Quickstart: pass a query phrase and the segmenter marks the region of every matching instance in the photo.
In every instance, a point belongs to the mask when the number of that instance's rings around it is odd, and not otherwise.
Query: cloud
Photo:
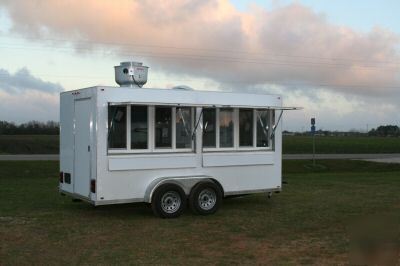
[[[14,121],[20,123],[32,120],[44,121],[49,120],[58,121],[59,99],[59,92],[63,91],[62,86],[58,84],[44,81],[31,75],[29,71],[25,68],[22,68],[14,74],[10,74],[7,70],[0,69],[0,120]]]
[[[285,122],[295,130],[300,130],[305,125],[309,125],[309,116],[317,116],[318,126],[343,129],[351,127],[363,128],[367,124],[374,126],[385,122],[398,121],[398,103],[400,95],[400,36],[383,28],[376,27],[367,32],[357,31],[347,26],[330,24],[324,16],[298,3],[278,7],[269,10],[254,4],[246,11],[240,11],[227,0],[173,0],[169,1],[153,0],[133,1],[129,0],[109,1],[87,0],[82,7],[82,1],[74,0],[44,1],[2,0],[0,7],[4,7],[12,21],[10,32],[35,39],[40,43],[40,38],[51,40],[55,39],[70,40],[78,53],[102,47],[128,59],[142,59],[150,68],[150,80],[152,71],[180,79],[206,80],[212,88],[280,93],[285,95],[285,105],[306,106],[304,112],[289,113]],[[44,85],[37,78],[38,86],[3,85],[0,99],[18,104],[13,95],[23,94],[24,104],[21,108],[47,108],[57,103],[58,99],[52,92],[57,84]],[[19,76],[18,80],[23,79],[24,73],[11,75],[7,72],[5,76]],[[36,114],[40,111],[31,112],[26,109],[26,114]],[[4,115],[4,106],[0,106],[0,112]],[[47,99],[40,107],[41,99]],[[54,41],[54,46],[59,45],[59,41]],[[12,110],[11,103],[7,110]]]
[[[310,122],[310,117],[316,117],[317,121],[316,125],[317,129],[336,130],[343,130],[356,129],[364,132],[368,126],[369,129],[378,127],[379,125],[392,124],[398,124],[398,101],[380,101],[375,98],[366,96],[350,96],[337,92],[325,90],[315,90],[312,96],[299,93],[282,92],[286,96],[283,103],[288,106],[302,106],[307,107],[302,111],[289,111],[285,113],[283,126],[287,129],[297,131],[309,130]]]
[[[111,1],[87,0],[82,7],[82,1],[74,0],[47,1],[43,0],[29,1],[16,0],[10,1],[2,1],[13,21],[13,31],[29,36],[60,37],[74,41],[89,40],[92,44],[105,43],[136,44],[136,45],[116,45],[120,54],[131,54],[141,56],[153,68],[169,73],[179,73],[199,77],[207,77],[237,89],[262,84],[280,84],[288,87],[295,86],[305,91],[311,88],[322,88],[357,95],[369,95],[375,97],[389,97],[399,94],[400,74],[399,36],[383,28],[376,28],[366,33],[356,31],[348,27],[330,24],[323,15],[316,13],[309,8],[296,3],[270,10],[254,5],[247,11],[239,11],[227,0],[174,0],[170,1],[152,0],[133,1],[129,0]],[[77,49],[82,49],[86,44],[79,43]]]
[[[19,93],[29,90],[41,91],[47,93],[58,93],[63,91],[63,87],[59,84],[44,81],[31,75],[27,68],[23,68],[19,70],[13,75],[9,73],[6,69],[0,69],[0,89],[12,94]]]

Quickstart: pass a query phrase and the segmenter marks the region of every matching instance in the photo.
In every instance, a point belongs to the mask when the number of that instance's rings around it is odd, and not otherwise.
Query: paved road
[[[366,159],[370,160],[381,159],[399,159],[400,161],[400,156],[399,152],[394,154],[316,154],[315,157],[317,159]],[[295,160],[300,160],[304,159],[305,160],[312,159],[313,154],[284,154],[282,159]]]
[[[400,163],[400,154],[316,154],[315,158],[318,159],[343,159],[362,160],[375,162],[390,163]],[[312,154],[285,154],[287,155],[283,155],[283,159],[290,160],[308,160],[312,159]]]
[[[400,163],[400,154],[316,154],[316,159],[359,159],[371,161],[384,162]],[[54,161],[59,160],[59,156],[56,154],[36,154],[34,155],[0,155],[0,161],[9,160],[49,160]],[[282,159],[293,160],[308,160],[312,159],[312,154],[284,154]]]

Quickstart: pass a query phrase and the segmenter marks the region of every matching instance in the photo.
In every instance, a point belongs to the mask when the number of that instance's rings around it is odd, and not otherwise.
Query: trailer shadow
[[[107,216],[120,217],[118,218],[124,217],[128,218],[129,217],[135,216],[148,217],[152,217],[153,215],[150,204],[145,203],[132,203],[128,204],[125,204],[109,205],[92,207],[92,211],[93,210],[92,214],[98,216]]]
[[[138,203],[116,204],[110,205],[94,206],[90,204],[83,202],[70,202],[63,206],[64,211],[68,212],[75,215],[81,215],[99,218],[103,217],[128,218],[133,216],[148,217],[152,217],[153,215],[150,205],[146,203]]]
[[[82,213],[85,215],[92,217],[94,216],[98,218],[103,217],[123,218],[142,217],[154,217],[150,204],[146,203],[132,203],[111,205],[93,206],[84,202],[69,202],[64,205],[64,210],[73,213]],[[257,207],[261,208],[270,207],[274,200],[272,199],[268,199],[266,195],[244,195],[246,196],[224,198],[220,208],[217,213],[231,212],[240,209],[257,208]],[[183,216],[196,216],[190,210],[189,205]]]

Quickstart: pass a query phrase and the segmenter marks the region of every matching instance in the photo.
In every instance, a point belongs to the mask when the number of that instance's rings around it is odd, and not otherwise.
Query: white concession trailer
[[[256,193],[269,193],[282,190],[282,131],[280,122],[283,110],[296,109],[282,107],[282,98],[278,95],[274,95],[192,90],[186,87],[167,89],[141,88],[146,83],[148,68],[137,62],[125,62],[115,67],[116,81],[121,87],[111,87],[99,86],[70,91],[62,92],[60,98],[60,173],[59,188],[61,193],[98,205],[139,202],[151,203],[153,211],[160,217],[170,218],[179,216],[185,209],[188,203],[195,213],[204,215],[214,213],[218,208],[223,197]]]

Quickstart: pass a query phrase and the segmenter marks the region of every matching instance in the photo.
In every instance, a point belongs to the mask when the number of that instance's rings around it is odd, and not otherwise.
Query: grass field
[[[0,154],[57,154],[59,151],[59,136],[53,135],[0,135]]]
[[[284,161],[284,191],[268,200],[264,194],[224,200],[222,208],[214,215],[205,217],[192,215],[189,211],[178,219],[166,220],[155,218],[146,204],[139,204],[93,207],[85,203],[73,203],[70,198],[60,196],[57,190],[58,162],[0,162],[0,265],[89,264],[179,264],[183,265],[207,263],[224,265],[233,264],[284,264],[329,265],[348,264],[349,240],[348,226],[359,218],[374,216],[384,217],[387,213],[396,219],[400,219],[400,165],[353,161],[330,160],[318,162],[322,165],[315,171],[305,166],[306,161]]]
[[[383,137],[355,137],[351,136],[339,137],[334,136],[324,137],[318,136],[315,141],[316,143],[316,153],[323,154],[329,154],[374,153],[400,153],[400,138],[390,137],[391,138]],[[283,153],[288,154],[293,154],[312,153],[312,136],[284,136],[283,143]]]
[[[316,137],[316,152],[321,154],[360,153],[400,153],[400,138],[368,137]],[[57,154],[59,147],[59,136],[45,135],[37,135],[25,136],[21,135],[17,136],[9,135],[0,135],[0,154]],[[312,153],[312,138],[309,136],[284,136],[283,145],[283,152],[286,154],[303,154]]]

